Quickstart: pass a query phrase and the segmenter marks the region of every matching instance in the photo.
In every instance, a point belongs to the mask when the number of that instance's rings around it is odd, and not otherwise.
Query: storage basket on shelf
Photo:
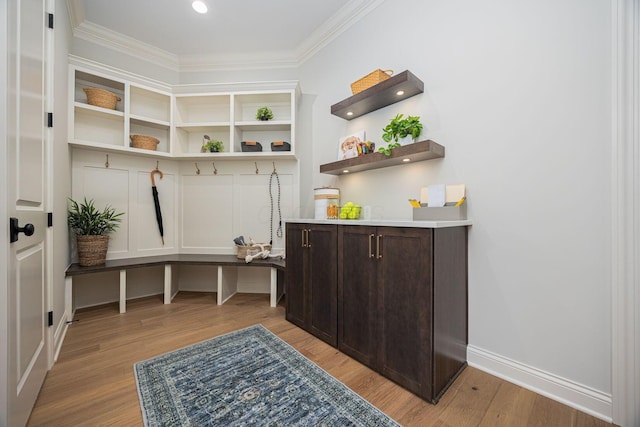
[[[271,143],[271,151],[291,151],[291,147],[289,143],[285,141],[275,141]]]
[[[241,148],[242,152],[262,152],[262,147],[261,143],[254,141],[242,141],[241,144]]]
[[[139,135],[133,134],[135,135],[130,135],[131,143],[132,148],[138,148],[142,149],[153,150],[155,151],[159,142],[157,138],[151,136],[143,135]]]
[[[393,74],[393,70],[384,70],[378,69],[356,81],[351,84],[352,93],[354,95],[363,91],[374,85],[379,83],[389,78]]]
[[[236,245],[237,249],[237,258],[241,259],[245,259],[247,255],[253,256],[264,250],[271,251],[271,244],[265,244],[259,245],[255,244],[251,245],[242,246]]]
[[[87,102],[91,105],[96,106],[107,109],[115,110],[116,108],[117,102],[121,101],[121,98],[117,95],[109,91],[99,88],[87,87],[83,89],[87,97]]]

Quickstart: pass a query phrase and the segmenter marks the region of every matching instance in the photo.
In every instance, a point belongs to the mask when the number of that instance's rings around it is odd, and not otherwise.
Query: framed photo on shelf
[[[358,148],[365,140],[365,131],[363,130],[354,133],[350,135],[340,138],[339,144],[338,155],[338,160],[343,160],[359,156],[359,152]]]

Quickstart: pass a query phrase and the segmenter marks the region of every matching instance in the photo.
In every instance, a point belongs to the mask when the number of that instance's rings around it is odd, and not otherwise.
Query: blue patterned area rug
[[[256,325],[138,363],[134,367],[145,426],[396,426],[400,426],[383,413],[262,326]]]

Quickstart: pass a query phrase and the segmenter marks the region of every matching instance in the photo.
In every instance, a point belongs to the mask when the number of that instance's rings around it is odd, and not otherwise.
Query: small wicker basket
[[[351,88],[353,95],[361,92],[371,87],[372,86],[390,78],[393,73],[393,70],[385,70],[377,69],[353,83],[351,84]]]
[[[131,146],[134,148],[146,149],[155,151],[159,142],[157,138],[151,136],[143,135],[139,135],[133,134],[135,135],[130,135],[131,142]]]
[[[83,89],[87,96],[87,101],[89,104],[107,109],[115,110],[116,108],[117,102],[121,101],[121,98],[117,95],[113,93],[103,89],[91,87],[83,88]]]
[[[80,266],[92,266],[105,264],[109,240],[109,235],[77,235],[76,239],[78,255],[78,261]]]
[[[271,245],[269,244],[257,245],[250,245],[242,246],[236,245],[237,249],[237,258],[241,259],[245,259],[246,255],[255,255],[263,250],[262,247],[266,250],[271,251]]]

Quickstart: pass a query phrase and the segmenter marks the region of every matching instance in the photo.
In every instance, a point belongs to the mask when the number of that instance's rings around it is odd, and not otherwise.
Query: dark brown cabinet
[[[369,271],[362,275],[368,278],[368,294],[372,296],[369,309],[371,318],[363,334],[369,337],[366,349],[369,353],[369,363],[362,361],[387,377],[427,400],[433,400],[430,383],[430,376],[432,338],[430,331],[432,312],[432,252],[433,230],[429,229],[382,227],[368,228],[366,236],[360,234],[357,226],[340,227],[339,240],[343,246],[343,254],[348,254],[354,246],[360,246],[367,251],[351,261],[357,264],[367,262]],[[353,327],[348,320],[361,315],[359,303],[344,297],[353,293],[353,289],[361,286],[349,269],[339,269],[339,294],[344,298],[339,298],[339,349],[350,355],[352,333],[347,332]]]
[[[426,400],[435,403],[466,365],[467,329],[467,227],[428,228],[346,225],[338,225],[337,230],[337,346],[342,351]],[[289,256],[289,233],[287,239],[287,278],[296,261]],[[295,311],[299,309],[294,301],[289,301],[289,288],[287,288],[287,307]]]
[[[285,277],[286,301],[286,319],[292,322],[333,346],[337,346],[337,225],[286,223],[286,243],[287,269]]]

